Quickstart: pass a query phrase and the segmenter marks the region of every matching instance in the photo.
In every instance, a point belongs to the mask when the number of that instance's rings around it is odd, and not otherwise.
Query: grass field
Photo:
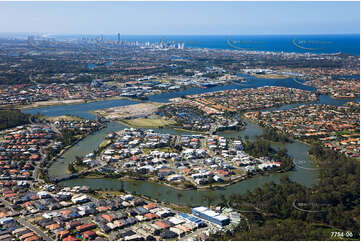
[[[121,122],[132,127],[152,128],[158,128],[164,126],[172,125],[176,124],[176,122],[172,120],[168,120],[161,118],[152,119],[146,118],[136,118],[138,119],[126,120],[122,120]]]
[[[169,147],[161,147],[163,148],[159,148],[155,149],[161,152],[177,152],[177,150],[173,148]]]
[[[106,140],[108,139],[104,140],[103,140],[101,144],[99,145],[99,149],[102,150],[103,149],[111,143],[113,142],[110,140]]]
[[[60,120],[71,121],[79,121],[83,119],[80,118],[75,116],[61,115],[63,116],[58,116],[52,117],[44,116],[44,118],[50,121],[56,121]]]

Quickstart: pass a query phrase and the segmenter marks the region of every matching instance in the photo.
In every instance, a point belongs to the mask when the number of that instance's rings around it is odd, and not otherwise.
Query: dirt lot
[[[165,105],[161,103],[141,103],[132,105],[125,106],[115,107],[102,110],[97,110],[93,112],[99,114],[102,116],[109,119],[128,119],[143,118],[156,112],[159,106]]]

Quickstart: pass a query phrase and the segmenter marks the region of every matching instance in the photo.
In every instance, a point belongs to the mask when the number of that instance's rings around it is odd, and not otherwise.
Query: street
[[[49,241],[53,240],[38,228],[33,225],[25,220],[25,219],[20,216],[20,217],[14,219],[16,220],[22,225],[28,228],[44,239],[44,240]],[[8,209],[12,211],[11,204],[9,202],[2,198],[0,198],[0,200]]]

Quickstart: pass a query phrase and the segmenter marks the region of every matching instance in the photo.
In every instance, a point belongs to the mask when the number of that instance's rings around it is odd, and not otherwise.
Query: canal
[[[223,195],[228,198],[232,193],[242,194],[248,190],[252,190],[268,182],[272,182],[279,183],[281,173],[273,173],[266,176],[256,176],[220,189],[214,190],[187,190],[189,191],[178,190],[165,185],[144,181],[120,181],[116,179],[108,179],[102,178],[98,179],[78,178],[58,183],[65,186],[74,186],[85,185],[95,189],[99,189],[118,190],[122,187],[129,192],[145,195],[160,201],[192,206],[204,204],[205,202],[204,195],[211,196],[218,200]],[[65,152],[62,157],[52,164],[49,169],[49,176],[61,178],[67,176],[67,168],[69,163],[75,160],[75,156],[83,156],[94,151],[103,140],[108,133],[124,129],[126,127],[116,122],[109,122],[107,127],[85,138],[77,144]],[[282,86],[293,87],[308,90],[313,90],[313,88],[299,84],[290,79],[277,80],[269,79],[259,79],[252,77],[241,85],[235,84],[204,89],[192,88],[176,92],[160,94],[148,97],[150,101],[159,102],[167,102],[172,98],[179,97],[183,95],[197,94],[221,90],[239,89],[263,86]],[[289,155],[293,158],[295,162],[303,166],[296,166],[294,170],[288,172],[290,179],[298,183],[309,187],[317,183],[318,173],[307,153],[308,149],[307,145],[296,141],[295,143],[281,144],[274,143],[273,147],[278,148],[284,145]],[[69,114],[79,116],[86,119],[95,119],[95,115],[89,112],[99,109],[135,104],[135,101],[125,100],[109,100],[104,101],[81,104],[47,107],[24,110],[24,112],[34,114],[38,113],[49,116],[57,116]],[[227,137],[247,137],[252,140],[263,133],[262,127],[247,121],[247,127],[240,131],[225,131],[217,134]],[[317,104],[342,105],[349,101],[359,101],[359,98],[351,100],[335,100],[326,95],[321,95]],[[295,107],[303,104],[292,104],[270,109],[267,110],[281,110]],[[164,133],[179,134],[188,133],[174,130],[165,129],[155,130]]]
[[[146,181],[120,181],[116,179],[110,179],[106,178],[94,179],[80,178],[68,180],[59,183],[60,185],[67,186],[76,186],[85,185],[95,189],[100,189],[119,190],[123,187],[128,192],[145,195],[154,199],[161,201],[184,205],[194,206],[203,204],[205,206],[205,201],[204,196],[212,196],[218,200],[223,194],[227,199],[232,193],[242,194],[248,190],[252,191],[254,189],[268,182],[273,182],[278,183],[281,175],[280,173],[273,173],[266,176],[255,176],[234,184],[220,189],[212,190],[187,190],[189,191],[178,190],[168,186]],[[298,142],[284,145],[285,146],[289,155],[298,163],[302,163],[303,167],[309,167],[314,168],[312,162],[307,154],[308,146]],[[309,187],[317,183],[317,179],[318,175],[317,170],[302,169],[301,167],[297,167],[293,170],[288,172],[290,179],[304,185]],[[258,135],[262,133],[262,129],[254,124],[248,123],[247,128],[233,135],[245,137],[246,135],[253,139]],[[58,172],[59,168],[52,166],[49,171],[49,174],[55,174]],[[76,152],[69,154],[73,159],[68,159],[67,161],[73,161],[77,154]],[[280,144],[274,144],[275,148],[281,146]]]

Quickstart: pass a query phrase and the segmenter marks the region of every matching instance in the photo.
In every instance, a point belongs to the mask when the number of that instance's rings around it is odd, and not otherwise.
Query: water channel
[[[116,179],[110,179],[102,178],[98,179],[84,178],[79,178],[60,182],[61,185],[70,186],[86,185],[94,189],[103,189],[118,190],[122,187],[129,192],[135,192],[161,201],[192,206],[204,204],[204,195],[211,195],[218,199],[223,195],[228,198],[232,193],[242,194],[248,190],[252,190],[268,182],[273,182],[278,183],[280,178],[281,173],[275,173],[265,176],[256,176],[226,187],[215,190],[188,190],[190,191],[177,190],[168,186],[145,181],[126,181],[122,182]],[[126,127],[116,122],[109,122],[107,127],[85,138],[77,144],[65,152],[62,157],[51,165],[48,172],[50,177],[62,177],[67,176],[67,167],[69,163],[75,160],[75,156],[83,156],[95,150],[109,132],[118,131]],[[282,86],[293,87],[308,90],[313,90],[313,88],[299,84],[290,79],[277,80],[271,79],[258,79],[253,77],[249,77],[245,83],[220,86],[204,89],[196,88],[192,88],[175,92],[159,94],[149,97],[150,101],[161,102],[167,102],[171,98],[179,97],[183,95],[196,94],[221,90],[239,89],[263,86]],[[135,104],[135,101],[123,100],[109,100],[89,103],[47,107],[24,110],[24,112],[33,114],[40,113],[49,116],[57,116],[69,114],[79,116],[86,119],[94,119],[95,115],[89,112],[94,110],[126,105]],[[295,142],[288,144],[284,144],[289,155],[297,162],[302,163],[302,167],[297,165],[294,170],[288,172],[290,179],[309,187],[317,183],[318,174],[317,169],[305,169],[301,167],[314,168],[312,162],[307,154],[308,146],[302,143]],[[263,132],[262,128],[252,123],[248,122],[246,128],[240,131],[225,131],[218,134],[227,137],[244,137],[248,136],[251,140]],[[343,105],[345,103],[351,101],[355,101],[359,102],[359,98],[351,100],[335,100],[326,95],[321,95],[317,104]],[[176,134],[182,134],[186,132],[167,129],[160,129],[156,132]],[[292,104],[270,109],[267,110],[280,110],[292,108],[303,104]],[[282,145],[276,143],[272,145],[277,148]]]

